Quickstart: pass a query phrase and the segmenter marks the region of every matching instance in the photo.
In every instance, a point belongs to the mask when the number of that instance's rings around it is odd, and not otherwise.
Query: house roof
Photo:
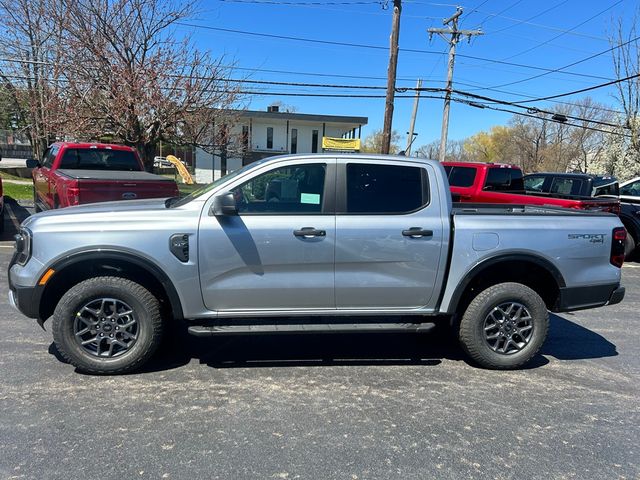
[[[258,111],[246,110],[244,111],[239,111],[240,116],[243,117],[280,120],[292,120],[317,122],[365,125],[368,123],[368,117],[343,116],[333,115],[307,114],[283,112],[276,112]]]

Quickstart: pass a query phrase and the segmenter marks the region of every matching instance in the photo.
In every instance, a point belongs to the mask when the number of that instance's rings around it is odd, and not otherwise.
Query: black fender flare
[[[174,284],[164,271],[157,265],[153,262],[145,258],[126,251],[115,249],[90,249],[76,252],[54,262],[48,267],[59,273],[66,268],[81,262],[93,261],[117,260],[132,264],[144,270],[156,279],[161,284],[165,291],[172,309],[173,318],[177,320],[184,320],[184,315],[180,299]]]
[[[566,283],[561,273],[556,266],[546,259],[537,255],[528,253],[506,253],[508,254],[497,255],[483,260],[466,273],[454,291],[449,304],[448,311],[452,313],[456,312],[463,295],[470,283],[483,271],[499,263],[511,261],[520,261],[533,263],[549,272],[555,280],[559,288],[566,287]]]

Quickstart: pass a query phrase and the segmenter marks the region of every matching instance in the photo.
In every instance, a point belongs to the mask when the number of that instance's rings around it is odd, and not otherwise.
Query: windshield
[[[261,165],[271,158],[267,158],[262,160],[254,162],[230,173],[209,184],[207,184],[184,197],[180,198],[175,198],[167,200],[167,207],[173,208],[185,205],[196,198],[208,193],[222,184],[248,171]]]

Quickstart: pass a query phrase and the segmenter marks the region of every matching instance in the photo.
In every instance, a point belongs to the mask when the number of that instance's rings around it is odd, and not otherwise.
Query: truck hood
[[[23,222],[23,226],[27,227],[38,220],[53,219],[60,216],[59,221],[71,220],[72,217],[78,217],[86,215],[104,215],[113,213],[117,213],[119,217],[137,213],[143,211],[151,213],[154,212],[166,211],[166,198],[152,198],[154,199],[129,200],[95,203],[47,211],[36,214],[29,217]]]

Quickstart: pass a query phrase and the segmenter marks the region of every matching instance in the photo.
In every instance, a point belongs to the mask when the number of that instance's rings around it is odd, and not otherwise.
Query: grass
[[[33,200],[33,186],[30,184],[20,184],[6,183],[6,181],[3,185],[3,192],[6,197],[10,197],[16,200]]]
[[[29,182],[31,181],[31,177],[26,178],[13,175],[6,172],[1,169],[0,170],[0,178],[10,180],[15,180]]]

